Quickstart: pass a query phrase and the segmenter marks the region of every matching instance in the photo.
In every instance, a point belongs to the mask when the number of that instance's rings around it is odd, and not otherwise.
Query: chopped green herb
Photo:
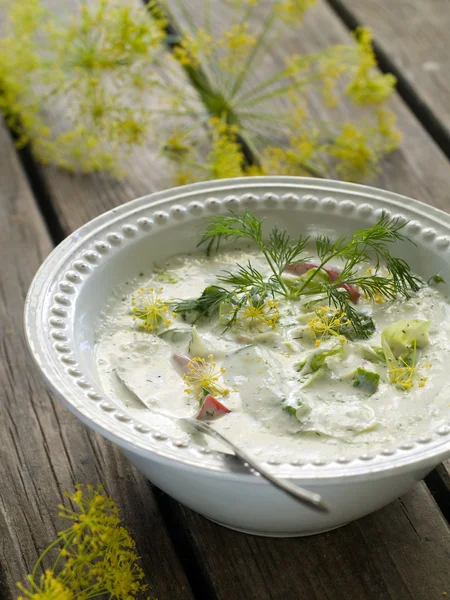
[[[380,377],[379,373],[368,371],[363,368],[357,368],[354,375],[353,380],[353,386],[362,388],[370,395],[374,394],[377,390],[379,385]]]
[[[436,274],[429,278],[427,282],[428,284],[433,283],[437,284],[441,283],[445,283],[445,280],[438,274]]]

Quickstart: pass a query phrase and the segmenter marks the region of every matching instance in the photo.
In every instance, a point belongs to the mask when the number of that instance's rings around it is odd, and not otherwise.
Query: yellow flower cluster
[[[354,44],[333,46],[311,54],[285,57],[285,66],[256,80],[251,76],[287,27],[296,27],[316,0],[275,0],[266,4],[255,0],[228,0],[229,24],[223,32],[215,33],[211,3],[205,0],[203,15],[190,16],[189,7],[179,0],[174,15],[181,11],[185,27],[173,45],[171,58],[165,46],[167,19],[153,0],[145,8],[133,0],[97,0],[81,3],[79,13],[62,25],[43,9],[39,0],[24,0],[20,3],[11,1],[5,35],[0,40],[0,110],[18,135],[19,144],[30,143],[38,159],[72,170],[107,170],[121,175],[123,160],[133,147],[164,140],[160,145],[179,185],[198,180],[269,174],[335,176],[355,181],[375,175],[384,156],[398,147],[401,135],[395,128],[395,116],[383,107],[395,88],[395,76],[378,72],[369,29],[359,28]],[[326,120],[327,110],[346,100],[357,105],[361,120],[338,123]],[[187,72],[191,86],[179,75],[180,64]],[[280,100],[276,115],[274,119],[274,101]],[[169,3],[160,4],[169,11]]]
[[[93,3],[81,3],[78,14],[62,25],[43,9],[39,0],[25,0],[20,3],[10,3],[5,36],[0,38],[0,110],[5,115],[9,125],[18,133],[21,144],[30,143],[36,156],[44,163],[51,162],[69,170],[95,171],[100,169],[120,173],[120,155],[132,147],[143,144],[149,137],[152,113],[146,104],[149,91],[153,93],[161,84],[155,73],[155,65],[163,47],[165,19],[157,14],[150,20],[147,10],[131,0],[97,0]]]
[[[413,347],[413,352],[410,365],[403,357],[399,357],[398,366],[392,367],[389,368],[390,383],[406,391],[412,388],[416,384],[420,387],[424,387],[428,378],[419,374],[425,368],[429,368],[433,365],[429,362],[417,363],[417,348],[415,343]]]
[[[233,23],[229,30],[224,32],[223,38],[218,41],[218,45],[226,50],[224,57],[220,61],[220,65],[225,71],[229,71],[233,73],[241,69],[241,61],[244,61],[252,47],[256,45],[257,41],[257,36],[249,32],[249,27],[248,23]]]
[[[372,35],[369,29],[365,28],[360,28],[356,31],[356,35],[358,42],[358,63],[354,77],[346,89],[346,93],[353,99],[354,103],[363,106],[374,104],[379,105],[384,104],[391,95],[396,84],[396,79],[394,75],[390,74],[383,74],[375,70],[377,65],[377,61],[372,48]]]
[[[163,287],[156,291],[154,287],[147,289],[142,287],[137,291],[135,296],[133,296],[131,304],[132,306],[131,310],[133,314],[133,318],[141,320],[140,326],[150,332],[157,331],[162,325],[167,327],[171,324],[172,320],[170,316],[168,304],[160,299],[159,294],[163,291]]]
[[[272,328],[276,326],[279,318],[278,301],[270,299],[263,302],[255,304],[251,296],[249,295],[246,303],[238,313],[237,318],[237,322],[241,325],[250,329],[255,329],[259,331],[263,328]]]
[[[175,57],[182,66],[196,67],[200,65],[201,61],[201,58],[206,58],[210,56],[212,52],[214,43],[211,35],[203,28],[197,29],[195,37],[187,33],[174,48],[173,52]]]
[[[320,346],[322,338],[330,336],[339,337],[341,343],[345,343],[345,337],[340,334],[342,326],[349,324],[350,322],[346,314],[337,309],[333,309],[329,307],[322,307],[316,311],[316,316],[307,323],[307,326],[311,328],[316,335],[316,346]]]
[[[205,390],[213,396],[220,395],[224,396],[229,394],[229,389],[223,386],[220,382],[221,375],[227,371],[223,368],[218,368],[216,363],[213,359],[213,354],[208,355],[208,363],[205,359],[198,357],[193,358],[187,365],[188,371],[183,376],[186,386],[185,393],[196,395],[197,401],[201,399]]]
[[[281,0],[275,3],[275,11],[283,21],[294,24],[299,23],[303,19],[305,12],[314,6],[316,0]]]
[[[96,489],[89,484],[85,490],[79,485],[73,495],[67,495],[75,506],[75,511],[60,505],[60,516],[71,521],[72,526],[58,534],[57,538],[43,553],[38,560],[32,574],[28,576],[28,586],[17,584],[22,594],[17,600],[81,600],[105,595],[120,600],[133,600],[148,587],[142,581],[145,575],[137,563],[138,557],[135,551],[135,543],[121,523],[117,507],[112,499],[106,496],[101,487]],[[53,568],[49,569],[38,579],[37,572],[43,559],[60,547]]]

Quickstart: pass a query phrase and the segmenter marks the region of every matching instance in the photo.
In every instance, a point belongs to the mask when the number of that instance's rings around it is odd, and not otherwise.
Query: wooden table
[[[36,164],[26,149],[17,153],[5,126],[0,123],[0,433],[0,599],[8,600],[16,597],[15,581],[23,581],[40,553],[58,531],[57,506],[64,490],[72,490],[75,483],[102,483],[118,503],[123,519],[135,538],[152,598],[176,600],[200,599],[215,600],[325,600],[439,599],[450,592],[450,528],[450,479],[448,465],[442,465],[406,495],[380,511],[336,531],[309,538],[269,539],[241,535],[216,525],[170,499],[143,478],[112,444],[90,431],[49,395],[29,357],[22,330],[22,307],[27,288],[37,268],[55,244],[86,221],[111,208],[139,196],[172,185],[151,149],[129,159],[127,179],[117,181],[101,174],[89,176],[73,175]],[[301,32],[294,32],[282,40],[288,50],[300,52],[350,40],[348,28],[364,22],[373,28],[381,65],[395,72],[399,79],[398,92],[392,103],[405,137],[400,150],[389,159],[375,184],[450,211],[450,140],[449,57],[450,5],[447,0],[328,0],[320,0],[307,16]],[[215,13],[220,24],[221,1],[217,0]],[[271,60],[283,60],[275,48]],[[188,0],[194,9],[199,0]],[[48,1],[54,11],[57,3]],[[76,0],[64,4],[76,6]]]

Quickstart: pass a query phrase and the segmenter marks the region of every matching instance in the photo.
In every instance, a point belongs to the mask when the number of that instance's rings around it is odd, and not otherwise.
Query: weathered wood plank
[[[450,92],[450,83],[447,76],[450,69],[450,60],[448,34],[450,27],[450,12],[447,0],[430,0],[423,2],[408,0],[381,2],[374,0],[329,0],[338,12],[347,11],[346,16],[357,22],[371,27],[378,46],[392,63],[421,103],[421,110],[427,110],[438,120],[445,131],[448,146],[450,151],[450,104],[448,100]]]
[[[450,555],[450,533],[447,525],[422,482],[412,491],[386,508],[337,530],[308,538],[284,539],[270,539],[236,533],[210,522],[164,495],[161,500],[168,504],[168,510],[174,520],[173,526],[185,531],[201,570],[201,576],[209,581],[219,600],[299,600],[347,599],[382,600],[428,600],[441,597],[444,591],[450,591],[450,577],[448,566]]]
[[[4,127],[0,123],[0,254],[2,261],[0,281],[0,424],[2,435],[0,454],[0,597],[5,600],[16,597],[15,582],[25,580],[40,552],[51,542],[61,523],[57,516],[57,504],[63,501],[63,490],[73,490],[75,483],[102,483],[118,504],[125,523],[135,538],[152,597],[186,600],[193,598],[190,588],[165,529],[148,483],[132,467],[114,446],[88,430],[57,401],[51,398],[31,361],[22,330],[22,315],[24,298],[33,274],[51,249],[49,237],[28,186],[11,141]]]

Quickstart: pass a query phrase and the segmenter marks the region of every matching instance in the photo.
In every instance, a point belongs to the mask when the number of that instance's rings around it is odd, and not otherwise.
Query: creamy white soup
[[[176,256],[132,278],[113,294],[102,313],[97,333],[96,362],[102,385],[108,394],[118,399],[133,416],[170,436],[185,441],[192,436],[175,422],[154,412],[140,402],[122,385],[120,378],[151,407],[178,416],[189,416],[209,420],[212,426],[261,458],[284,460],[315,460],[373,452],[419,435],[448,419],[450,396],[450,321],[449,306],[441,290],[440,276],[436,276],[428,283],[415,277],[405,262],[389,262],[395,251],[395,239],[391,241],[387,231],[389,255],[384,263],[376,258],[387,256],[376,245],[368,249],[363,235],[335,246],[333,241],[289,240],[290,254],[275,235],[273,246],[244,237],[245,247]],[[197,444],[218,448],[211,440],[192,433]],[[384,221],[385,226],[394,227],[395,223]],[[274,254],[261,252],[267,246]]]

